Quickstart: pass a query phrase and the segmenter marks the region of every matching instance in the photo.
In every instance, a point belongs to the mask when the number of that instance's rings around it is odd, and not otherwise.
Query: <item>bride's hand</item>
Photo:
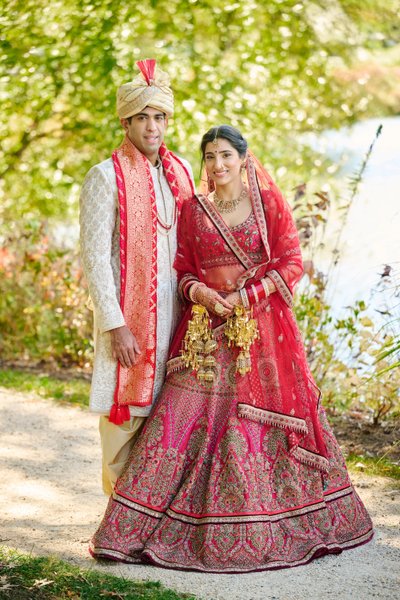
[[[231,313],[233,309],[233,305],[225,298],[224,298],[215,290],[206,286],[204,283],[195,287],[194,293],[190,294],[194,302],[202,305],[210,312],[220,317],[224,317]]]
[[[230,312],[227,316],[231,315],[235,306],[239,306],[242,305],[242,300],[239,292],[234,292],[230,294],[224,299],[232,305],[232,308]]]

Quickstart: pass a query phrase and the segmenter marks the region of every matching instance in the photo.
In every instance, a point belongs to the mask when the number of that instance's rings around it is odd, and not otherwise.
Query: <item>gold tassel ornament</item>
[[[225,335],[228,339],[229,346],[234,345],[241,349],[236,360],[236,371],[242,376],[251,370],[250,348],[253,342],[259,338],[259,333],[256,320],[252,317],[252,309],[249,311],[240,305],[234,307],[234,313],[227,320],[224,331]]]
[[[197,379],[207,383],[212,383],[215,379],[215,373],[214,368],[216,365],[216,359],[210,354],[217,349],[217,343],[213,337],[210,322],[210,318],[207,309],[199,304],[192,305],[192,317],[188,323],[188,327],[183,342],[182,358],[186,367],[190,367],[197,372]]]

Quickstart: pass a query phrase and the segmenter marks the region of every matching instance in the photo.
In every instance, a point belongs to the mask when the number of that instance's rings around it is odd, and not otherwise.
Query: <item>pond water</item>
[[[328,291],[328,297],[336,315],[342,312],[343,308],[360,299],[365,300],[376,316],[389,305],[394,310],[393,315],[400,317],[400,297],[396,296],[395,286],[400,287],[400,117],[393,118],[371,119],[359,123],[352,127],[335,131],[328,131],[318,136],[309,136],[311,145],[336,161],[344,161],[344,166],[337,176],[344,180],[357,171],[373,139],[379,124],[383,125],[382,133],[376,142],[357,195],[353,202],[340,238],[340,260],[334,271]],[[391,278],[381,278],[385,264],[393,268]],[[323,263],[330,249],[329,245],[335,238],[334,234],[328,237],[327,249],[321,258]]]

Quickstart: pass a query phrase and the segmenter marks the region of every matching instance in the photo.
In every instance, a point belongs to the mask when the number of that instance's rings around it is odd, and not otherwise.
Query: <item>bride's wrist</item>
[[[188,293],[189,298],[191,302],[195,303],[199,302],[197,295],[199,289],[203,287],[203,288],[206,287],[204,283],[200,282],[194,282],[190,287]]]

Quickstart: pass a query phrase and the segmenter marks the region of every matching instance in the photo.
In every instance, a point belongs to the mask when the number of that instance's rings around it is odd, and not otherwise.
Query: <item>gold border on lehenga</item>
[[[308,434],[308,428],[305,420],[300,418],[289,415],[279,413],[260,408],[244,403],[238,403],[238,418],[246,418],[261,423],[266,423],[282,429],[288,428],[293,431],[303,434]]]
[[[291,518],[301,516],[324,508],[327,502],[333,501],[353,493],[354,489],[352,485],[348,484],[344,488],[330,492],[324,493],[322,498],[307,505],[296,508],[288,509],[277,513],[269,512],[249,513],[234,515],[218,515],[212,514],[200,516],[186,514],[172,508],[160,509],[151,508],[135,501],[127,498],[116,493],[113,496],[114,500],[130,509],[137,511],[157,519],[162,519],[165,514],[172,519],[194,525],[228,524],[233,523],[243,524],[261,522],[277,522],[286,518]]]

